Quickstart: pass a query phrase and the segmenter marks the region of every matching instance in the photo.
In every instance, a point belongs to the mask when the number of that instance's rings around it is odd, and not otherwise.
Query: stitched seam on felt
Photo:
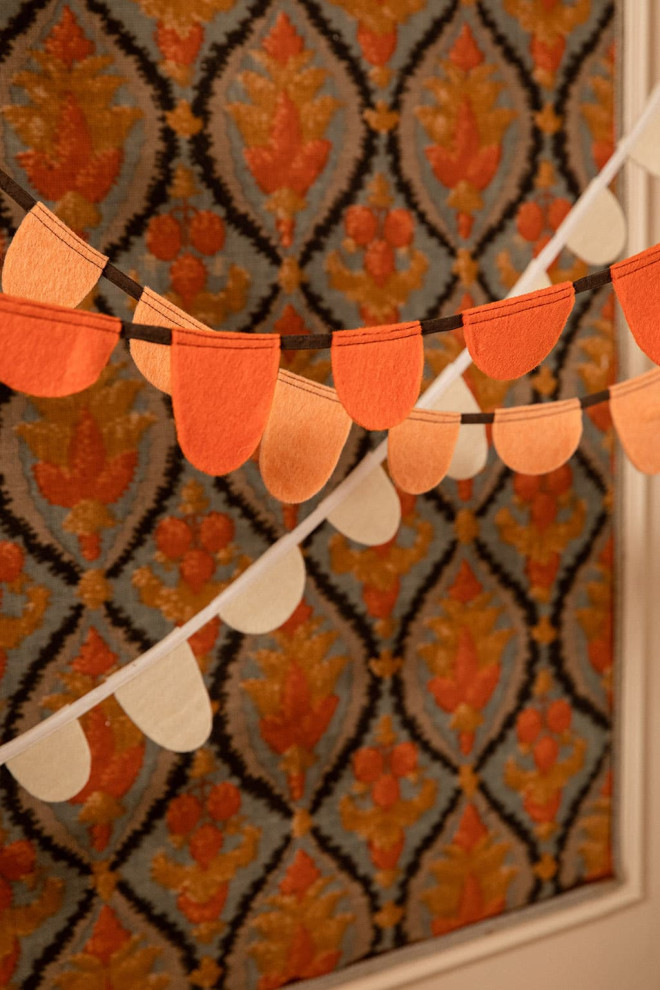
[[[328,388],[328,393],[332,393],[334,394],[329,394],[318,391],[316,391],[314,387],[307,387],[301,384],[283,380],[290,386],[319,398],[334,402],[341,406],[342,404],[334,391],[334,390]],[[320,386],[324,389],[328,387]]]
[[[156,307],[148,303],[141,301],[143,306],[151,311],[156,317],[160,317],[170,321],[174,324],[168,328],[171,329],[195,329],[192,327],[188,327],[179,323],[174,323],[174,314],[159,311]]]
[[[232,332],[230,338],[225,331],[216,331],[210,330],[205,332],[185,327],[174,327],[174,329],[185,336],[200,339],[207,341],[231,341],[235,342],[240,339],[250,340],[252,342],[247,347],[275,347],[273,342],[277,342],[278,350],[280,346],[280,334],[263,334],[259,335],[255,334]]]
[[[275,350],[271,345],[259,344],[253,344],[245,345],[220,343],[214,348],[217,350],[234,350],[238,351],[253,350]],[[175,346],[199,349],[203,349],[207,347],[207,343],[199,344],[187,341],[177,340]],[[179,330],[180,328],[172,328]]]
[[[414,410],[408,415],[410,420],[422,421],[434,424],[447,425],[460,425],[460,419],[461,413],[451,413],[448,411]],[[440,418],[440,416],[446,416],[447,418]]]
[[[102,264],[97,255],[89,255],[85,253],[80,249],[78,241],[70,242],[64,237],[37,213],[31,212],[30,215],[45,227],[50,233],[85,260],[101,270],[105,267],[107,260],[106,256],[100,255],[103,260]]]
[[[52,324],[86,330],[91,330],[99,332],[112,334],[114,336],[118,336],[121,328],[121,322],[117,319],[119,326],[116,330],[88,323],[67,320],[60,318],[44,317],[30,314],[29,319],[45,322]],[[23,319],[29,318],[23,313],[9,310],[9,316],[18,316]]]
[[[612,275],[620,277],[619,273],[623,274],[627,274],[626,269],[639,270],[660,260],[660,245],[655,245],[646,251],[640,253],[632,258],[625,259],[611,266]],[[647,260],[640,264],[640,257],[645,257]]]
[[[412,331],[408,330],[399,331],[394,334],[386,333],[376,335],[365,332],[351,330],[337,331],[332,336],[332,343],[344,346],[358,345],[364,343],[386,343],[397,340],[414,338],[419,335],[421,338],[421,332],[414,329]]]
[[[635,265],[628,266],[628,269],[622,271],[613,268],[613,281],[616,282],[616,281],[643,270],[648,267],[660,263],[660,252],[657,256],[643,263],[644,264],[635,263]]]
[[[77,249],[79,253],[90,252],[84,255],[90,262],[102,268],[109,259],[99,251],[79,238],[63,221],[45,207],[40,201],[37,205],[41,208],[33,215],[53,233],[57,236],[54,226],[58,228],[61,233],[60,239],[68,243],[73,249]],[[71,239],[70,243],[66,241],[67,237]]]
[[[569,409],[552,410],[533,412],[526,412],[518,411],[509,413],[505,410],[501,411],[507,414],[498,420],[497,414],[500,410],[495,411],[494,425],[501,425],[528,420],[547,418],[554,416],[569,415],[576,413],[581,417],[582,413],[582,408],[579,404]],[[527,405],[527,407],[517,407],[521,410],[528,410],[534,408]]]
[[[480,310],[486,310],[492,312],[498,309],[509,309],[514,310],[517,306],[517,311],[524,311],[530,308],[534,297],[541,293],[543,294],[543,301],[536,304],[537,306],[552,302],[556,302],[555,296],[559,298],[570,295],[573,288],[573,283],[566,283],[568,284],[555,286],[529,294],[528,299],[521,302],[521,297],[494,301],[479,307],[475,307],[471,310],[465,310],[461,315],[464,317],[471,312],[477,312]]]
[[[192,322],[190,326],[176,324],[175,329],[188,329],[201,331],[194,318],[188,316],[172,304],[170,309],[167,303],[167,301],[163,303],[159,298],[156,302],[151,299],[145,300],[141,298],[140,301],[144,306],[150,309],[159,316],[166,317],[174,317],[180,320],[184,318],[188,319]],[[162,311],[157,307],[162,304]]]
[[[510,312],[479,316],[474,317],[467,312],[463,312],[464,326],[468,327],[483,323],[504,319],[524,313],[526,313],[538,308],[544,308],[549,305],[553,305],[559,302],[563,301],[563,296],[553,300],[547,300],[515,309],[511,308]],[[570,293],[565,293],[567,302],[571,297]]]
[[[65,307],[59,307],[46,303],[29,300],[20,301],[15,297],[6,296],[0,292],[0,317],[4,313],[14,316],[19,316],[31,319],[43,319],[58,323],[71,323],[75,325],[93,326],[98,325],[103,329],[109,320],[115,322],[119,319],[106,314],[94,313],[89,312],[84,314],[85,323],[81,324],[79,320],[73,321],[66,319],[68,315],[76,314],[78,316],[83,316],[83,311]],[[43,316],[33,312],[34,308],[49,314]]]
[[[611,399],[621,395],[625,395],[654,386],[660,385],[660,378],[653,378],[645,382],[635,383],[634,379],[626,382],[616,383],[610,387]]]

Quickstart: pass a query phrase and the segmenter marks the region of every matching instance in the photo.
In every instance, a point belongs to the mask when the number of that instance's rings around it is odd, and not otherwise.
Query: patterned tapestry
[[[302,544],[308,575],[303,603],[273,634],[248,637],[213,620],[190,640],[215,705],[213,736],[198,752],[179,756],[148,742],[111,697],[81,720],[92,751],[92,778],[72,801],[38,802],[0,769],[0,986],[18,988],[279,988],[421,940],[434,940],[470,924],[612,877],[613,437],[607,404],[589,408],[580,450],[565,466],[540,478],[513,474],[495,455],[472,481],[444,482],[424,497],[401,496],[403,520],[393,541],[367,548],[322,525]],[[0,165],[122,269],[215,329],[301,334],[454,313],[504,296],[614,148],[616,74],[614,4],[601,0],[213,0],[3,0],[0,12]],[[176,441],[169,399],[142,379],[123,343],[95,386],[64,399],[35,399],[4,389],[0,395],[0,728],[5,741],[71,701],[196,613],[318,502],[284,506],[267,495],[255,464],[215,480],[185,462]],[[481,408],[590,394],[616,381],[613,294],[608,286],[580,297],[558,346],[535,373],[510,385],[469,369],[465,379]],[[326,384],[330,379],[329,351],[283,351],[282,367]],[[425,338],[427,383],[462,350],[461,331]],[[382,438],[354,427],[329,490]],[[103,280],[82,306],[131,318],[131,300]],[[565,250],[548,270],[553,283],[588,274],[585,263]],[[22,214],[3,197],[0,218],[5,248]]]

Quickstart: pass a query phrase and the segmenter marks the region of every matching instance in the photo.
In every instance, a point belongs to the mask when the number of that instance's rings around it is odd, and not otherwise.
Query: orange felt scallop
[[[173,406],[179,442],[185,455],[194,466],[211,475],[223,475],[240,467],[256,449],[267,422],[276,383],[280,352],[280,336],[273,334],[250,334],[193,330],[173,328],[171,349]]]
[[[272,495],[283,502],[298,503],[309,499],[326,484],[336,465],[351,427],[351,420],[332,389],[284,370],[280,370],[268,421],[262,438],[259,455],[259,463],[263,480]]]
[[[573,398],[565,401],[501,409],[496,409],[492,432],[494,445],[502,461],[514,471],[528,475],[541,475],[554,470],[564,464],[577,449],[582,433],[582,410],[578,398]]]
[[[460,429],[460,413],[415,409],[405,421],[390,429],[388,440],[388,463],[392,479],[402,491],[412,494],[421,494],[437,486],[449,470]]]
[[[331,353],[334,382],[338,397],[353,420],[366,429],[375,430],[389,429],[405,419],[417,400],[423,371],[424,355],[420,323],[416,322],[340,331],[332,335]]]
[[[61,397],[81,391],[95,382],[113,351],[121,330],[121,320],[110,316],[37,303],[0,294],[0,380],[10,387],[39,397]]]
[[[660,472],[660,369],[655,369],[631,380],[610,386],[610,412],[621,443],[629,459],[637,469],[647,474],[656,474]]]
[[[660,244],[611,266],[611,272],[614,289],[632,333],[639,346],[655,364],[660,364],[660,332],[658,322],[658,313],[660,309]]]
[[[204,325],[149,288],[145,287],[134,311],[133,323],[152,325],[170,328],[176,327],[209,331]],[[167,393],[171,393],[171,363],[169,346],[133,339],[129,341],[130,353],[136,365],[144,377],[157,388]]]
[[[7,251],[2,272],[3,292],[39,301],[74,307],[78,305],[97,283],[108,259],[79,237],[56,216],[41,203],[36,203],[23,219]]]
[[[539,365],[556,344],[573,306],[574,294],[572,283],[564,282],[541,290],[464,311],[463,318],[465,342],[473,361],[482,372],[497,380],[509,380],[521,377]]]

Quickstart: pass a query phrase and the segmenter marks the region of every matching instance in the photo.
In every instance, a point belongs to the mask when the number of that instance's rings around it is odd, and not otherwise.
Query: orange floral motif
[[[554,87],[555,74],[561,63],[566,47],[566,39],[576,28],[587,20],[591,11],[591,0],[576,0],[572,3],[567,3],[563,0],[504,0],[504,10],[520,22],[521,27],[532,35],[530,50],[535,66],[534,76],[541,85],[547,88]]]
[[[421,895],[432,916],[431,931],[437,937],[461,927],[499,914],[505,909],[507,889],[517,872],[516,867],[506,867],[504,863],[510,847],[508,843],[497,840],[496,834],[489,833],[474,804],[467,804],[452,842],[443,848],[443,856],[431,864],[430,870],[438,884]]]
[[[0,585],[4,585],[9,592],[15,595],[26,596],[20,615],[10,614],[0,614],[0,680],[5,673],[7,662],[7,650],[15,649],[32,633],[41,626],[50,598],[50,591],[41,585],[37,585],[24,573],[25,555],[23,549],[18,543],[2,540],[0,544]],[[0,607],[2,603],[4,588],[0,587]]]
[[[273,27],[262,43],[262,50],[252,54],[265,73],[246,71],[239,74],[238,79],[250,99],[250,103],[237,102],[227,105],[245,143],[244,159],[258,187],[268,197],[264,207],[275,215],[277,228],[283,247],[290,247],[293,241],[296,215],[308,206],[304,197],[325,169],[332,143],[323,136],[340,103],[329,95],[317,95],[327,78],[326,70],[309,66],[314,53],[306,48],[304,40],[298,33],[285,12],[279,12]]]
[[[7,833],[0,827],[0,987],[9,987],[21,955],[20,939],[29,936],[58,911],[62,903],[64,883],[59,877],[48,877],[42,884],[38,879],[34,846],[27,840],[8,841]],[[27,899],[18,884],[23,885],[31,894]],[[34,894],[37,885],[41,888]]]
[[[428,687],[440,708],[453,715],[449,726],[458,733],[461,752],[466,756],[471,752],[477,728],[483,723],[482,711],[488,703],[499,681],[503,651],[514,632],[510,629],[499,629],[495,627],[504,609],[491,605],[493,594],[484,591],[467,561],[463,561],[453,584],[442,602],[442,614],[427,620],[426,625],[435,633],[435,641],[419,645],[419,652],[434,675],[428,683]]]
[[[277,648],[256,650],[253,658],[264,673],[264,678],[243,681],[242,686],[252,700],[260,716],[259,727],[262,738],[273,751],[282,757],[279,765],[287,776],[289,788],[293,800],[300,800],[304,793],[306,771],[317,761],[314,750],[328,728],[339,703],[339,696],[334,690],[337,679],[348,661],[346,656],[328,655],[338,635],[333,631],[319,632],[323,619],[313,617],[311,608],[304,601],[285,624],[272,634],[277,643]]]
[[[185,849],[193,862],[182,863],[164,852],[158,852],[152,861],[151,874],[156,883],[177,894],[176,906],[194,926],[195,937],[204,942],[212,940],[223,928],[221,917],[231,882],[238,871],[253,862],[257,853],[261,830],[244,822],[240,815],[241,795],[234,783],[226,781],[212,784],[208,777],[215,768],[214,760],[209,751],[201,750],[196,754],[192,774],[192,785],[170,801],[166,816],[170,840],[176,849]]]
[[[434,805],[437,789],[436,783],[430,779],[423,780],[415,796],[405,799],[401,792],[401,780],[417,784],[420,774],[416,744],[409,741],[397,742],[390,716],[382,716],[378,727],[376,745],[361,747],[353,756],[353,772],[357,782],[355,789],[361,798],[345,796],[339,801],[343,828],[357,833],[367,841],[371,860],[379,872],[375,878],[384,887],[390,886],[397,878],[397,865],[405,844],[405,828],[414,824]]]
[[[234,535],[234,524],[230,517],[216,511],[208,511],[209,501],[201,484],[192,480],[184,486],[178,516],[165,516],[158,524],[155,531],[156,561],[167,571],[176,571],[177,581],[174,587],[159,577],[151,566],[136,569],[132,577],[132,584],[138,589],[141,601],[149,607],[158,609],[168,621],[180,626],[202,609],[228,585],[229,581],[220,581],[215,576],[218,566],[225,566],[235,560],[236,553],[232,542]],[[219,617],[211,620],[188,640],[196,656],[201,659],[211,652],[220,628]],[[242,558],[238,567],[245,567],[250,561]]]
[[[153,946],[141,947],[142,936],[132,935],[121,924],[114,910],[105,904],[101,909],[91,935],[82,951],[69,958],[70,970],[55,977],[55,985],[64,990],[134,990],[163,990],[171,985],[170,977],[164,973],[155,973],[154,968],[159,960],[160,950]]]
[[[612,671],[614,659],[613,644],[614,631],[613,626],[613,568],[614,562],[613,541],[610,539],[594,563],[593,568],[596,572],[596,578],[586,583],[586,589],[589,605],[576,611],[576,617],[588,641],[587,649],[589,660],[595,671],[601,676],[603,685],[611,705],[613,688],[612,679]]]
[[[114,698],[110,697],[82,716],[81,723],[91,751],[91,771],[87,784],[70,802],[75,805],[82,805],[78,820],[89,827],[92,847],[96,852],[104,852],[110,840],[114,822],[126,813],[121,801],[133,785],[143,765],[145,745],[143,734],[127,716]],[[72,661],[70,671],[63,671],[59,676],[65,688],[62,692],[50,695],[43,700],[44,707],[55,711],[83,696],[102,680],[116,667],[118,657],[107,645],[95,628],[91,627],[77,657]]]
[[[157,44],[164,57],[161,67],[164,72],[182,86],[189,85],[191,78],[191,69],[197,57],[204,38],[204,25],[212,21],[218,13],[231,10],[236,0],[197,0],[193,3],[184,3],[179,0],[134,0],[147,16],[157,19],[155,38]]]
[[[64,521],[64,530],[76,534],[84,559],[94,561],[101,555],[101,531],[115,526],[117,521],[109,506],[121,498],[133,480],[138,462],[138,445],[143,433],[154,421],[153,415],[132,410],[133,404],[144,384],[136,379],[128,380],[118,379],[120,365],[107,365],[93,387],[65,398],[49,399],[30,398],[41,417],[39,421],[21,423],[16,429],[37,460],[32,469],[40,493],[50,504],[70,509]]]
[[[428,79],[425,85],[435,99],[435,106],[418,106],[416,114],[433,143],[424,150],[436,179],[450,191],[446,204],[457,211],[458,229],[461,237],[468,238],[471,232],[475,213],[483,207],[482,191],[493,181],[500,164],[502,139],[515,115],[514,111],[495,105],[504,86],[491,78],[496,68],[486,64],[469,25],[465,24],[446,58],[440,63],[442,74]]]
[[[1,111],[29,150],[18,153],[17,159],[27,173],[32,184],[45,199],[55,200],[55,212],[74,230],[81,232],[100,223],[101,215],[96,205],[106,197],[118,176],[124,160],[123,146],[129,132],[142,112],[136,108],[112,103],[115,93],[126,81],[123,77],[105,72],[114,62],[111,56],[95,55],[95,44],[86,38],[70,8],[66,5],[59,20],[44,42],[43,51],[31,51],[40,71],[25,70],[14,77],[13,84],[25,90],[30,102],[5,107]]]
[[[414,235],[414,225],[411,213],[403,208],[392,208],[393,201],[385,175],[378,174],[370,185],[367,206],[355,205],[348,208],[345,214],[344,224],[347,237],[343,245],[348,254],[363,253],[363,266],[360,271],[347,266],[337,250],[329,253],[326,263],[331,285],[359,306],[361,319],[367,325],[399,321],[399,308],[405,304],[412,291],[421,288],[429,263],[422,253],[411,247]],[[397,254],[403,258],[409,258],[408,267],[399,269],[397,265]]]
[[[372,79],[378,86],[386,86],[390,79],[391,73],[386,64],[395,52],[397,45],[397,27],[407,22],[409,18],[426,6],[426,0],[391,0],[385,5],[378,0],[329,0],[358,21],[357,39],[365,59],[373,67],[370,73]]]
[[[228,315],[238,312],[245,307],[250,278],[245,269],[233,264],[228,269],[225,288],[213,293],[208,287],[209,261],[222,251],[225,241],[225,225],[221,217],[213,211],[199,209],[191,202],[200,192],[191,170],[179,164],[169,191],[170,199],[176,203],[167,212],[153,217],[147,226],[146,243],[148,251],[160,261],[170,263],[169,271],[171,290],[165,294],[172,302],[204,323],[221,326]]]
[[[564,786],[583,768],[587,745],[586,741],[572,732],[572,709],[565,697],[550,701],[547,696],[553,683],[547,672],[540,672],[535,689],[536,703],[525,708],[518,716],[516,727],[519,748],[523,754],[532,756],[533,768],[527,769],[511,756],[506,763],[504,777],[506,785],[520,794],[526,812],[535,824],[536,832],[542,840],[547,838],[557,829],[555,819],[560,807]],[[562,747],[570,752],[560,760]]]
[[[311,857],[303,850],[298,850],[279,885],[279,894],[268,899],[270,909],[256,916],[251,926],[262,936],[261,940],[251,945],[249,952],[254,958],[261,974],[257,986],[259,990],[275,990],[295,980],[310,979],[330,972],[336,968],[341,957],[341,944],[344,932],[354,919],[349,913],[337,913],[336,908],[343,895],[341,891],[325,891],[334,878],[323,876]]]
[[[431,523],[411,512],[404,519],[416,532],[411,546],[402,546],[397,541],[397,537],[382,545],[356,549],[352,548],[346,538],[337,532],[329,540],[331,567],[336,574],[348,574],[362,584],[362,597],[370,615],[379,621],[379,634],[388,635],[392,627],[392,614],[398,599],[402,577],[409,573],[414,566],[425,558],[433,538],[433,528]]]
[[[609,772],[597,797],[588,805],[588,813],[580,819],[579,826],[585,837],[579,848],[587,867],[584,879],[588,882],[603,879],[613,875],[613,862],[611,836],[612,812],[612,776]]]
[[[596,102],[582,103],[580,109],[586,121],[593,138],[592,149],[595,164],[598,169],[602,169],[614,150],[614,123],[615,119],[614,102],[614,69],[615,51],[613,43],[606,56],[601,62],[605,74],[590,77],[590,82],[596,98]]]
[[[515,548],[527,560],[525,570],[530,582],[532,595],[540,601],[547,601],[557,574],[562,554],[570,542],[580,536],[584,527],[586,515],[586,506],[583,500],[577,498],[572,487],[572,468],[567,464],[545,475],[533,476],[519,474],[514,476],[513,486],[516,506],[524,509],[529,519],[525,522],[519,522],[510,509],[502,507],[494,517],[501,539]]]

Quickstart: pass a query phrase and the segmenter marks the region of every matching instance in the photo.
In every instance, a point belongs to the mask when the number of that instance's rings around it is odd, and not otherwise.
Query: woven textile
[[[0,986],[274,989],[416,941],[438,938],[461,927],[611,876],[612,546],[613,437],[607,404],[589,409],[580,449],[564,468],[537,478],[513,474],[494,454],[474,481],[446,482],[424,497],[402,496],[403,521],[393,542],[367,549],[323,525],[303,545],[308,577],[303,603],[279,631],[251,638],[213,621],[190,640],[216,707],[212,739],[195,754],[177,756],[149,743],[111,698],[82,719],[93,757],[91,781],[71,802],[39,803],[0,771]],[[602,0],[279,0],[68,0],[3,0],[0,13],[0,164],[114,263],[213,328],[294,334],[444,315],[504,296],[614,147],[614,5]],[[65,399],[34,399],[5,389],[0,396],[0,721],[5,740],[73,700],[196,612],[315,505],[285,506],[267,496],[255,464],[216,480],[186,464],[176,443],[169,399],[141,378],[123,344],[94,387]],[[472,368],[465,379],[482,408],[589,394],[616,380],[612,290],[607,287],[580,298],[559,346],[536,372],[516,384],[493,382]],[[325,384],[330,380],[328,351],[283,352],[283,367]],[[460,331],[425,340],[427,381],[438,374],[463,346]],[[129,300],[103,281],[82,305],[129,318]],[[380,438],[354,427],[332,485]],[[565,251],[549,269],[554,282],[588,274],[586,264]],[[18,210],[3,200],[0,217],[5,246],[21,217]]]

